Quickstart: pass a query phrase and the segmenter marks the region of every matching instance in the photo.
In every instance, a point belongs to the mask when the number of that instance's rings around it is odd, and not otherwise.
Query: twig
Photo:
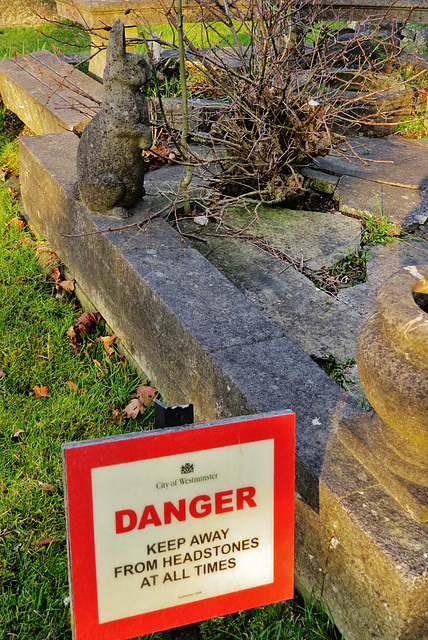
[[[153,219],[160,216],[172,206],[170,203],[160,210],[141,221],[128,224],[117,227],[108,227],[107,229],[90,232],[79,234],[64,234],[60,232],[59,235],[66,238],[84,237],[94,235],[119,231],[129,228],[134,227],[138,227],[142,228],[142,226],[149,222]]]

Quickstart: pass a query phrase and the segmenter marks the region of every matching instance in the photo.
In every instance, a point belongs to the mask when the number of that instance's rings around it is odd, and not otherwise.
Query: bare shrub
[[[255,0],[244,5],[234,0],[223,0],[207,3],[200,0],[197,24],[204,38],[204,47],[196,46],[190,35],[185,36],[188,58],[228,101],[222,116],[211,132],[212,139],[225,145],[228,154],[219,181],[223,190],[230,194],[253,193],[266,202],[285,202],[301,194],[303,183],[301,169],[317,156],[324,155],[344,141],[345,134],[382,123],[390,133],[404,114],[412,111],[423,94],[421,84],[416,88],[414,75],[411,80],[401,75],[397,61],[401,50],[397,24],[383,24],[381,17],[346,26],[346,17],[338,14],[335,21],[326,20],[323,5],[316,0]],[[151,40],[164,47],[174,47],[174,43],[165,42],[145,24],[147,44]],[[227,48],[212,44],[213,37],[224,38],[220,25],[226,25],[231,39]],[[177,27],[177,21],[173,7],[160,0],[170,25]],[[421,71],[419,79],[426,81],[426,73]]]

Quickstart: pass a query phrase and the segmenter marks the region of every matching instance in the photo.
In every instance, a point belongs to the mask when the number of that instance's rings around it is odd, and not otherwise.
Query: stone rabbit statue
[[[144,194],[144,168],[142,154],[142,149],[149,149],[152,143],[147,102],[140,88],[151,78],[151,70],[149,64],[141,55],[126,52],[124,26],[118,19],[111,29],[108,42],[106,66],[104,73],[104,96],[101,109],[84,130],[79,143],[77,158],[77,173],[78,179],[73,193],[89,210],[99,214],[122,218],[129,217],[128,209]]]

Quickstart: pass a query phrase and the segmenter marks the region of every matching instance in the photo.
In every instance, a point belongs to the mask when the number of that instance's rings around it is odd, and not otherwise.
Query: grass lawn
[[[110,357],[98,337],[109,333],[102,320],[84,339],[80,353],[75,354],[66,332],[83,312],[76,299],[69,294],[58,292],[47,273],[53,268],[39,265],[42,254],[36,255],[41,242],[34,238],[20,217],[20,207],[13,187],[2,184],[0,188],[0,511],[0,639],[20,639],[71,638],[69,608],[63,603],[68,594],[61,458],[61,442],[84,439],[151,427],[152,411],[134,420],[124,420],[116,412],[126,405],[141,381],[134,369],[115,352]],[[16,149],[15,145],[6,147],[6,152],[0,160],[0,166],[9,172]]]
[[[21,27],[0,27],[0,59],[7,57],[12,57],[16,54],[24,54],[45,49],[54,53],[72,53],[80,51],[89,51],[90,47],[90,40],[89,35],[80,29],[79,26],[74,26],[70,23],[64,26],[47,23],[39,28]]]

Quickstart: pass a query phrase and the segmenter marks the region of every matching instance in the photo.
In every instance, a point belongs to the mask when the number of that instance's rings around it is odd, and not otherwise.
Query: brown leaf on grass
[[[16,229],[21,229],[25,227],[25,223],[20,217],[16,216],[10,220],[10,223],[14,225]]]
[[[42,242],[38,247],[36,251],[38,258],[39,263],[42,268],[47,270],[52,269],[60,263],[59,257],[57,255],[46,242]]]
[[[122,415],[120,410],[117,408],[115,408],[112,413],[113,413],[113,417],[116,423],[116,424],[120,424]]]
[[[112,412],[112,416],[108,419],[106,426],[111,426],[114,422],[114,424],[118,425],[122,423],[122,418],[126,416],[122,416],[122,412],[117,406],[114,402],[113,405],[109,405],[107,406],[107,410]]]
[[[8,186],[7,189],[8,192],[11,197],[16,198],[18,195],[18,191],[14,188],[12,186]]]
[[[38,398],[45,397],[49,397],[48,388],[47,386],[39,386],[37,385],[33,387],[32,391],[34,392],[34,396],[32,397]]]
[[[18,429],[11,437],[12,441],[17,442],[22,439],[23,436],[25,432],[21,429]]]
[[[49,483],[45,483],[40,481],[38,483],[41,487],[42,489],[47,491],[51,491],[55,492],[57,490],[55,486]]]
[[[50,538],[42,540],[33,542],[32,544],[35,546],[41,546],[50,544],[54,542],[59,542],[62,540],[59,538]]]
[[[139,413],[143,413],[145,409],[145,405],[141,403],[138,398],[133,398],[129,403],[123,410],[123,415],[127,418],[131,418],[135,419]]]
[[[60,288],[64,290],[65,292],[70,293],[74,291],[75,287],[75,279],[70,279],[72,280],[62,280],[57,283],[57,288],[59,289]]]
[[[61,273],[59,267],[54,267],[48,275],[54,280],[56,290],[58,291],[61,289],[69,293],[73,292],[75,288],[75,279],[67,280],[61,280]]]
[[[80,343],[83,336],[87,334],[99,321],[102,315],[98,312],[95,313],[91,312],[84,312],[76,321],[74,325],[69,328],[66,333],[70,340],[70,342],[73,347],[75,354],[79,353],[81,349]]]
[[[50,273],[49,276],[54,280],[55,284],[59,284],[57,283],[61,281],[61,275],[60,271],[58,267],[54,267]]]
[[[74,325],[75,330],[81,338],[87,333],[99,322],[101,318],[101,314],[98,312],[95,313],[91,312],[84,312],[76,321]]]
[[[76,384],[73,382],[69,380],[67,381],[69,386],[70,392],[82,393],[86,393],[89,391],[87,390],[89,389],[85,388],[78,389]]]
[[[99,337],[97,339],[98,342],[102,342],[105,350],[108,356],[112,356],[115,352],[112,346],[111,345],[115,343],[117,336],[116,334],[112,334],[111,336]]]
[[[149,406],[155,398],[157,391],[157,389],[147,385],[143,384],[137,388],[137,396],[142,404],[145,406]]]
[[[81,349],[81,345],[77,343],[77,335],[74,329],[73,325],[67,329],[66,334],[69,337],[70,343],[73,348],[75,355],[79,353]]]
[[[148,385],[143,384],[138,387],[135,397],[132,398],[128,405],[124,408],[123,412],[124,418],[131,418],[135,419],[139,413],[143,414],[146,407],[150,405],[153,401],[158,390]]]

